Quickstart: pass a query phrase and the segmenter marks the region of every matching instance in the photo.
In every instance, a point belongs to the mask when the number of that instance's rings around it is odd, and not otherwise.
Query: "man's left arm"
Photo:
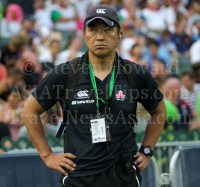
[[[148,111],[151,116],[150,120],[147,125],[146,130],[146,131],[143,142],[142,141],[142,146],[148,146],[153,150],[156,143],[159,138],[161,133],[164,126],[165,121],[166,117],[166,107],[164,101],[164,99],[161,100],[158,105],[155,109],[151,110],[148,110]],[[147,156],[140,152],[136,152],[138,153],[134,156],[136,158],[135,163],[136,164],[137,164],[139,170],[142,171],[146,168],[150,159],[150,156]]]

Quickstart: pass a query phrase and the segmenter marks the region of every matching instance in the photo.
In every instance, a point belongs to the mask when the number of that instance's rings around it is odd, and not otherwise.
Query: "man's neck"
[[[52,57],[55,62],[56,58],[57,55],[51,52]]]
[[[92,64],[95,74],[98,74],[110,72],[114,63],[114,59],[115,57],[116,51],[113,51],[113,53],[106,57],[102,58],[100,58],[94,55],[89,51],[88,55],[89,54],[90,61]]]
[[[181,36],[184,35],[184,31],[177,29],[177,34]]]
[[[78,51],[76,47],[77,46],[71,45],[70,45],[67,50],[72,51]]]
[[[168,98],[173,104],[177,106],[179,102],[180,99],[179,98],[175,98],[172,97]]]
[[[189,88],[188,89],[189,92],[194,92],[194,85]]]
[[[10,44],[9,42],[8,47],[11,52],[14,52],[14,49],[11,43]]]

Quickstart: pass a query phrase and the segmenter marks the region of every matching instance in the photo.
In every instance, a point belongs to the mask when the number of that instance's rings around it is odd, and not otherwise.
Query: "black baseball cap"
[[[110,27],[112,27],[119,26],[117,27],[121,28],[120,25],[119,17],[117,11],[111,7],[107,5],[98,5],[94,7],[88,12],[88,13],[84,22],[84,26],[88,25],[89,23],[95,19],[101,19],[107,23]]]

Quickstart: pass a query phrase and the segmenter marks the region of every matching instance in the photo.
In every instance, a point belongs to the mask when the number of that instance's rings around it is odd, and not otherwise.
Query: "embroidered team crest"
[[[83,91],[79,91],[77,94],[77,99],[80,99],[89,98],[89,93],[88,92],[90,91],[86,90],[81,90]]]
[[[123,91],[119,90],[117,94],[116,95],[116,100],[120,101],[124,101],[125,99],[125,94],[124,96]]]

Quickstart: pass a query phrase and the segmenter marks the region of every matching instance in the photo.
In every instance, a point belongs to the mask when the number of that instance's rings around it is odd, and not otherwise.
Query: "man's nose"
[[[104,40],[104,36],[103,31],[98,31],[97,36],[97,40]]]

